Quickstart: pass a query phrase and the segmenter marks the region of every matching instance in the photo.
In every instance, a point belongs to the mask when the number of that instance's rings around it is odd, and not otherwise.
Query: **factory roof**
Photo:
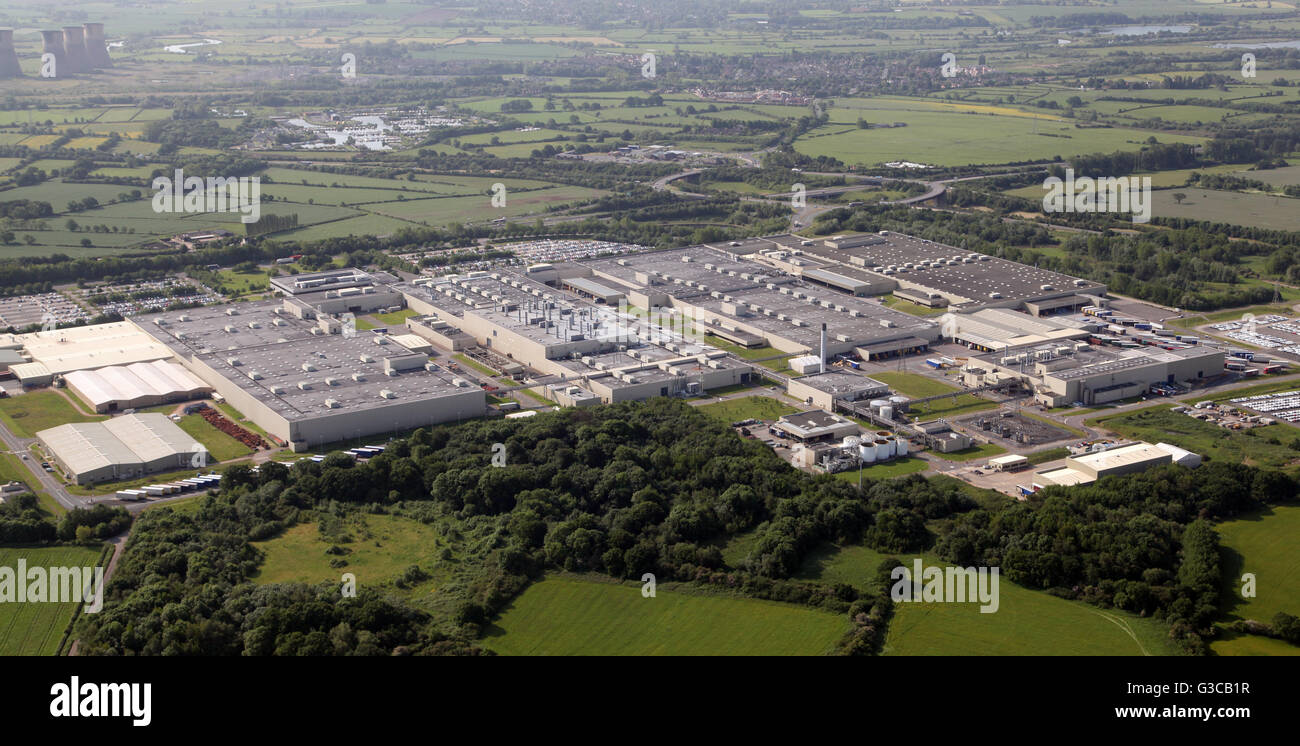
[[[143,362],[171,357],[172,351],[129,321],[114,322],[30,333],[18,336],[33,362],[43,363],[51,373],[57,375],[73,371]]]
[[[789,379],[793,382],[809,386],[817,390],[832,394],[836,398],[855,398],[875,392],[885,393],[889,390],[887,385],[869,377],[838,370],[827,370],[827,371]]]
[[[314,323],[275,313],[281,304],[275,300],[238,305],[237,316],[229,317],[220,306],[185,311],[189,321],[175,321],[176,314],[165,314],[168,324],[160,326],[151,322],[164,315],[137,317],[142,326],[184,355],[205,364],[285,418],[293,421],[351,408],[376,409],[473,389],[454,383],[454,376],[443,370],[427,371],[419,358],[428,356],[412,352],[387,335],[364,331],[351,335],[322,333]],[[389,376],[384,368],[386,358],[410,368]],[[380,394],[390,391],[392,398]]]
[[[870,243],[840,249],[832,248],[823,240],[800,249],[811,256],[869,269],[893,267],[895,274],[887,275],[901,284],[930,288],[947,295],[977,303],[986,303],[996,300],[1024,300],[1105,288],[1097,283],[944,244],[891,232],[869,236]],[[990,293],[999,293],[1001,297],[993,300]]]
[[[102,422],[71,423],[40,431],[36,436],[51,449],[55,457],[75,471],[87,471],[114,464],[141,464],[184,453],[206,452],[203,446],[159,412],[119,416]]]
[[[1141,464],[1157,460],[1169,460],[1171,456],[1170,452],[1149,443],[1140,442],[1128,445],[1073,457],[1068,460],[1078,465],[1086,466],[1100,472],[1131,465]]]
[[[179,395],[211,388],[177,363],[164,360],[157,360],[146,363],[137,363],[127,366],[112,366],[95,370],[75,371],[66,374],[65,379],[69,385],[74,387],[91,405],[98,406],[116,401],[128,401],[143,397]]]

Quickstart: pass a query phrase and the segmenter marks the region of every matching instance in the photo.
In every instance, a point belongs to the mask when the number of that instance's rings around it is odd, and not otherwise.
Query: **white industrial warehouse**
[[[153,406],[168,402],[192,399],[211,392],[212,387],[199,379],[179,364],[163,360],[156,360],[151,362],[70,372],[63,376],[67,386],[97,412],[103,413],[133,408]]]
[[[37,438],[49,454],[62,468],[73,483],[80,484],[125,480],[148,474],[176,470],[208,463],[206,449],[161,413],[148,413],[118,416],[102,422],[70,423],[37,432]]]

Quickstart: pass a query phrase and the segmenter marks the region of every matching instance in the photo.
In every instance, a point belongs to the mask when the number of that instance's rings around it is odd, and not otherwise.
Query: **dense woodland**
[[[507,603],[547,570],[595,573],[636,580],[645,572],[698,589],[809,605],[850,617],[840,653],[878,653],[893,609],[879,575],[854,586],[792,579],[811,550],[827,542],[861,542],[887,554],[931,550],[957,565],[1000,565],[1009,580],[1069,598],[1163,618],[1188,652],[1204,653],[1218,607],[1219,577],[1217,538],[1211,522],[1294,496],[1297,484],[1284,473],[1212,462],[1193,472],[1170,466],[1081,488],[1050,488],[1021,504],[991,495],[978,501],[957,486],[914,477],[855,486],[827,476],[811,476],[789,467],[759,442],[744,439],[677,399],[552,412],[522,421],[488,420],[419,430],[364,464],[338,452],[319,463],[227,467],[218,493],[189,515],[161,507],[139,517],[110,587],[105,611],[79,622],[83,651],[98,654],[478,654],[477,637]],[[249,542],[273,538],[298,521],[340,520],[364,513],[392,513],[433,525],[450,546],[443,556],[455,579],[440,585],[440,601],[427,608],[413,606],[391,587],[361,586],[356,598],[343,598],[338,584],[250,584],[263,557]],[[729,567],[720,548],[741,534],[750,542],[746,558]],[[493,443],[506,444],[506,467],[489,468]],[[413,579],[440,568],[414,568]]]

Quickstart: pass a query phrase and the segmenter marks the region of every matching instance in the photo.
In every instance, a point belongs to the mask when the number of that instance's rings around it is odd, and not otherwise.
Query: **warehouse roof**
[[[1120,447],[1073,457],[1069,460],[1078,465],[1082,465],[1101,472],[1125,466],[1140,464],[1158,460],[1170,460],[1170,452],[1148,443],[1140,442]]]
[[[146,363],[137,363],[127,366],[112,366],[95,370],[74,371],[65,375],[66,382],[91,404],[97,407],[113,402],[127,402],[146,397],[166,397],[187,394],[211,388],[177,363],[163,360],[157,360]]]
[[[33,361],[45,364],[50,372],[57,375],[72,371],[135,363],[172,357],[172,351],[128,320],[25,334],[18,336]]]
[[[112,465],[142,464],[142,460],[122,441],[100,422],[65,424],[38,432],[37,437],[51,452],[55,458],[76,472],[85,472]]]
[[[147,463],[178,454],[206,450],[194,439],[161,413],[146,413],[116,417],[99,424],[126,446],[143,462]]]
[[[110,466],[141,467],[158,461],[198,452],[206,452],[205,448],[161,413],[127,415],[100,422],[71,423],[40,431],[37,436],[55,458],[77,475]]]

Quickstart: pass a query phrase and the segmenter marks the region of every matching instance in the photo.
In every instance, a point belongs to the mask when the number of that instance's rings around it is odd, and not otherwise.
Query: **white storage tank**
[[[892,455],[888,442],[883,439],[878,439],[874,441],[876,460],[879,461],[886,461],[890,459]]]
[[[879,416],[887,420],[893,420],[893,406],[883,406],[878,412]]]
[[[842,441],[842,448],[855,448],[859,446],[861,442],[860,438],[856,436],[847,436]]]
[[[860,458],[863,463],[870,464],[875,462],[875,450],[874,443],[863,441],[859,448],[859,452]]]
[[[886,406],[889,402],[884,399],[875,399],[870,401],[869,406],[870,410],[878,414],[882,407]]]
[[[896,439],[896,455],[900,457],[907,456],[910,449],[910,442],[905,438],[900,437]]]
[[[885,438],[887,453],[890,458],[892,458],[897,455],[896,439],[890,436],[889,438]]]

